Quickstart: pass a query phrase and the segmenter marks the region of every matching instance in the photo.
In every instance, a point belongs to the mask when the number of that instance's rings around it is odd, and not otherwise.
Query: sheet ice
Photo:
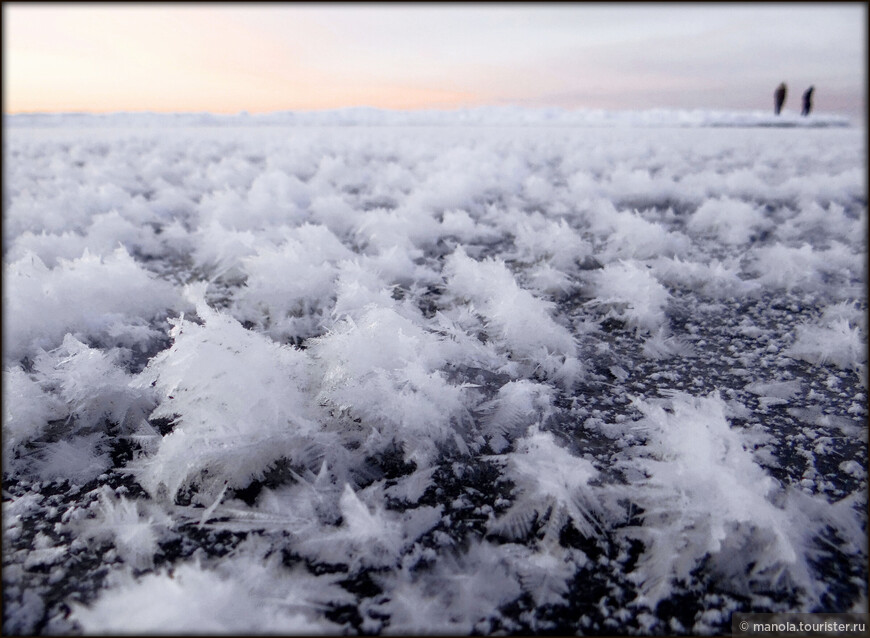
[[[392,114],[367,110],[229,117],[199,115],[4,116],[3,357],[3,630],[10,633],[728,633],[731,611],[866,611],[867,209],[865,134],[838,117],[696,112],[623,113],[485,109],[444,113]]]

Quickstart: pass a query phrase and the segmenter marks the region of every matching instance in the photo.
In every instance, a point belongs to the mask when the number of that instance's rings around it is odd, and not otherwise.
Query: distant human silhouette
[[[779,115],[785,102],[787,92],[787,88],[784,82],[779,85],[775,91],[774,95],[775,103],[774,105],[775,109],[775,114]]]
[[[808,116],[812,109],[812,97],[814,90],[814,86],[811,86],[804,92],[802,100],[803,101],[802,112],[802,116]]]

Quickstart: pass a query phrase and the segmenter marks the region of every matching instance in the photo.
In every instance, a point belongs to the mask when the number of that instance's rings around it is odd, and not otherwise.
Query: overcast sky
[[[800,93],[815,84],[815,109],[858,116],[866,112],[866,3],[726,4],[431,4],[427,5],[365,4],[188,4],[45,4],[3,2],[4,112],[49,111],[205,111],[224,113],[369,106],[406,109],[512,104],[577,108],[643,109],[652,108],[772,109],[774,87],[784,80],[790,89],[786,109],[800,110]]]

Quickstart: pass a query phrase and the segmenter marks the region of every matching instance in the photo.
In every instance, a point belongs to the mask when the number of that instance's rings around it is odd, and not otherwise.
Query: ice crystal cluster
[[[635,633],[728,633],[733,611],[867,611],[867,548],[867,205],[865,132],[819,117],[772,129],[770,117],[720,113],[560,116],[512,110],[457,112],[419,121],[379,112],[194,121],[182,116],[6,117],[3,145],[3,631],[9,633]]]

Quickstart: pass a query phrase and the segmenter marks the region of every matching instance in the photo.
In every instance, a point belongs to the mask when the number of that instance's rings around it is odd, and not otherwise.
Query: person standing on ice
[[[784,82],[779,85],[775,91],[774,95],[775,101],[775,115],[779,115],[784,104],[786,98],[787,88]]]
[[[804,93],[802,97],[803,104],[802,109],[802,116],[808,116],[812,109],[812,97],[814,90],[814,86],[810,86]]]

